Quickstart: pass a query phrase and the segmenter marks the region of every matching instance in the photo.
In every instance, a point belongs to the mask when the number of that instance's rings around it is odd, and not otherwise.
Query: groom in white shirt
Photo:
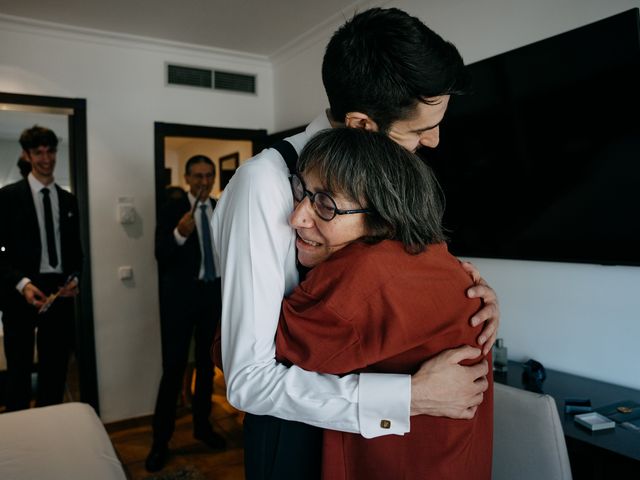
[[[488,365],[484,362],[470,368],[459,365],[460,361],[477,357],[481,350],[467,346],[444,352],[425,363],[415,375],[371,374],[334,376],[305,371],[295,366],[288,368],[275,362],[275,336],[282,299],[298,284],[295,255],[295,236],[287,221],[294,205],[288,179],[289,171],[282,156],[274,149],[266,149],[238,169],[222,196],[212,220],[214,240],[222,276],[222,357],[229,401],[234,406],[249,413],[245,420],[245,465],[247,478],[310,478],[318,476],[319,451],[304,455],[319,438],[309,432],[310,443],[305,444],[306,425],[361,434],[368,438],[390,434],[404,434],[410,430],[410,415],[423,414],[471,419],[487,385]],[[323,60],[323,77],[331,108],[314,120],[304,132],[287,139],[298,153],[317,131],[338,126],[380,130],[409,150],[438,145],[439,124],[444,115],[450,95],[460,93],[466,77],[463,62],[457,50],[415,18],[397,9],[371,9],[354,16],[333,35]],[[467,294],[484,299],[485,307],[470,320],[475,324],[488,321],[478,341],[487,352],[495,340],[499,316],[495,292],[469,267],[477,283]]]

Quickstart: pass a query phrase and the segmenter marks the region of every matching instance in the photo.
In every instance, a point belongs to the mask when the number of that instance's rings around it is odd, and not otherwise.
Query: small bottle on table
[[[507,347],[504,346],[503,338],[498,338],[493,348],[493,368],[494,372],[506,373],[508,370]]]

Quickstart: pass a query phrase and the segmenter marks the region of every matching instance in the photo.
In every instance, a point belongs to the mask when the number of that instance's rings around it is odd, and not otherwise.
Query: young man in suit
[[[82,255],[79,231],[78,205],[75,196],[59,187],[54,181],[58,138],[52,130],[37,125],[24,131],[20,138],[24,158],[31,164],[31,171],[25,179],[0,189],[0,287],[2,291],[2,303],[5,350],[7,362],[7,410],[29,409],[32,394],[31,387],[35,342],[38,354],[36,407],[62,403],[69,359],[74,343],[74,298],[78,293],[78,276],[82,265]],[[46,310],[42,308],[50,295],[59,294]]]
[[[193,412],[194,437],[216,450],[225,447],[225,440],[213,430],[209,422],[213,384],[213,366],[210,353],[221,309],[220,290],[220,278],[214,265],[210,221],[216,201],[209,196],[215,180],[215,166],[207,156],[197,155],[187,160],[184,177],[189,187],[189,193],[170,197],[160,213],[156,230],[155,251],[159,267],[160,285],[160,307],[163,373],[158,393],[153,422],[153,444],[145,465],[148,471],[157,471],[164,467],[169,453],[168,444],[175,427],[176,403],[183,381],[191,339],[195,334],[196,382],[192,408]]]

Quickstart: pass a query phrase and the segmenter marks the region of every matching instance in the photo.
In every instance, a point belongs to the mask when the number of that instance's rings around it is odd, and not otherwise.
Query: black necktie
[[[50,265],[55,268],[58,264],[58,259],[55,241],[52,209],[50,197],[50,192],[48,188],[42,188],[41,191],[43,195],[44,216],[45,222],[45,230],[47,241],[48,256]]]

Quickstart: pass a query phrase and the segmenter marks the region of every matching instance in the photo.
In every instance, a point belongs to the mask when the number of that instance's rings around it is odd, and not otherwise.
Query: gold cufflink
[[[380,425],[381,428],[386,429],[390,429],[391,427],[391,421],[389,420],[381,420]]]

